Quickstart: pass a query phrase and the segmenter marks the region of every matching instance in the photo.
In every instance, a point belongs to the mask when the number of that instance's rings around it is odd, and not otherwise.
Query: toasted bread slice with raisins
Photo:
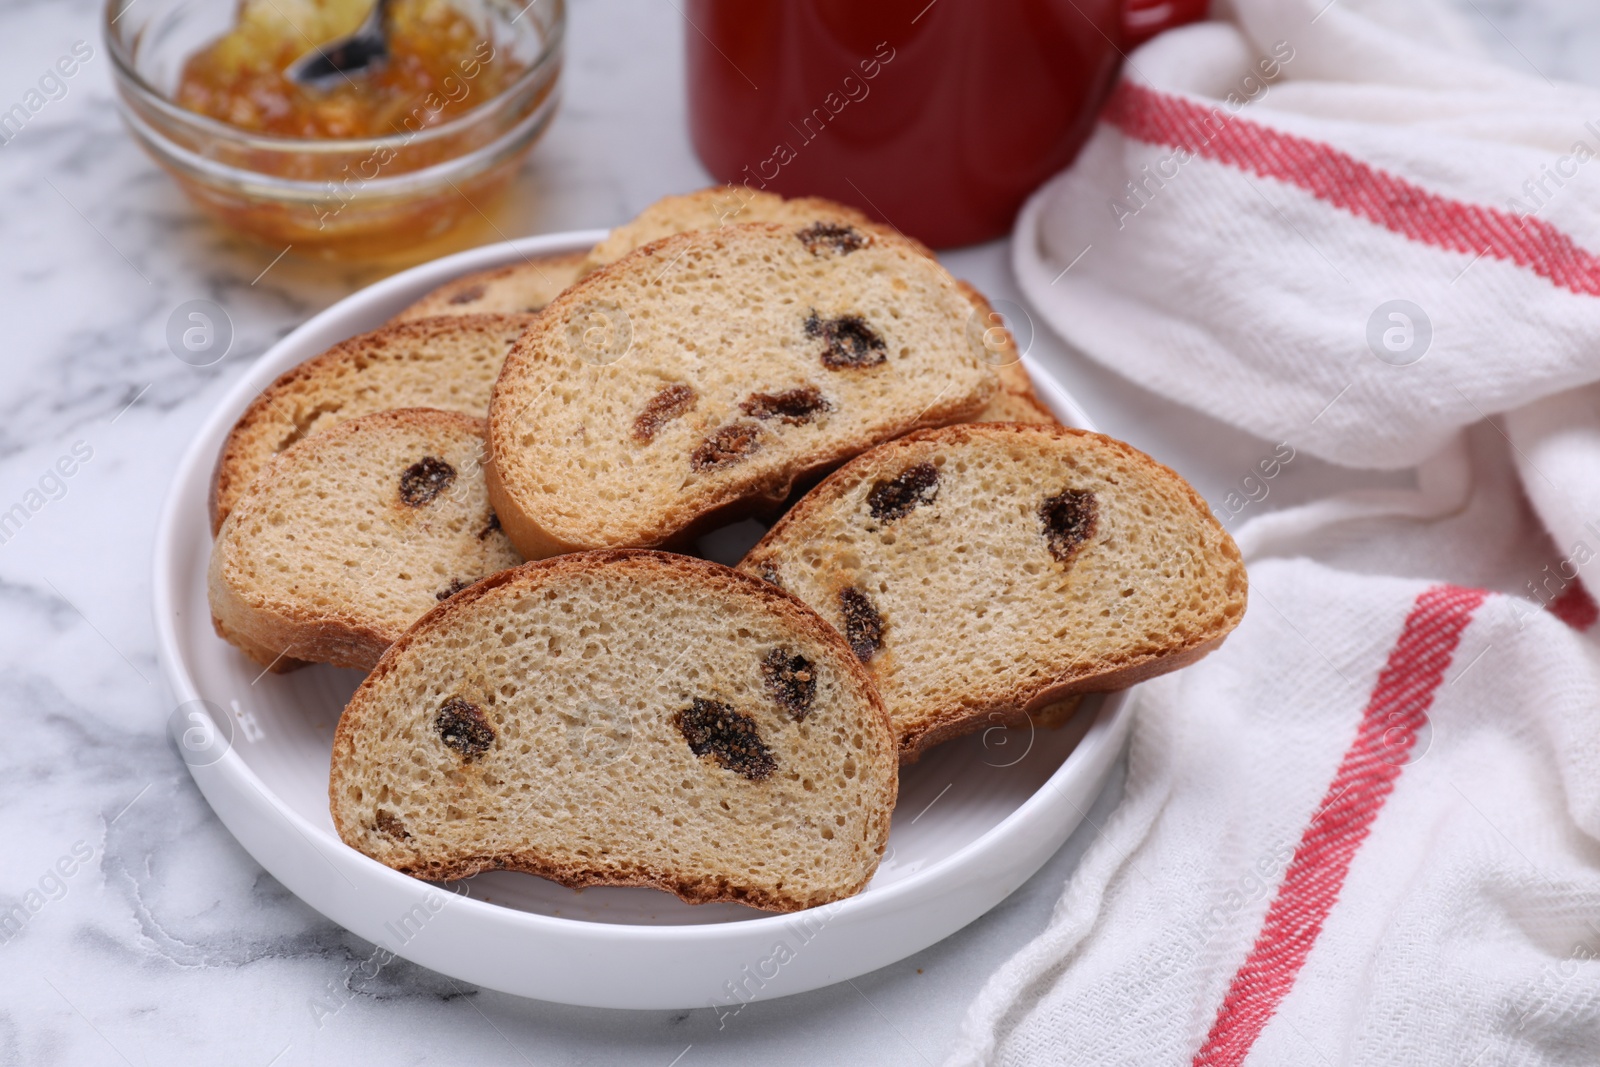
[[[482,470],[484,420],[456,412],[411,408],[360,416],[295,444],[271,460],[251,488],[235,505],[214,543],[208,575],[208,593],[216,631],[258,662],[280,671],[310,661],[369,670],[393,641],[431,608],[477,580],[522,562],[490,511]]]
[[[678,233],[715,230],[727,225],[774,223],[812,232],[813,240],[832,240],[844,248],[860,239],[855,235],[890,232],[859,210],[821,197],[786,198],[739,185],[710,187],[687,194],[662,197],[629,222],[612,230],[608,237],[587,254],[577,271],[582,276],[652,242]],[[1036,395],[1014,342],[985,297],[967,282],[956,282],[978,310],[969,325],[979,333],[988,352],[986,360],[997,373],[1000,385],[989,405],[972,420],[1053,423],[1057,421]],[[935,254],[919,242],[900,234],[906,243],[931,259]]]
[[[1009,717],[1015,720],[1075,693],[1115,690],[1193,662],[1219,645],[1246,611],[1247,581],[1239,551],[1200,497],[1180,476],[1124,443],[1079,429],[1008,424],[972,424],[916,433],[876,448],[836,471],[795,505],[738,566],[803,599],[840,630],[873,675],[894,722],[902,758],[915,759],[927,746]]]
[[[719,564],[655,551],[612,551],[568,555],[516,568],[473,586],[427,615],[393,646],[349,701],[335,734],[329,790],[332,818],[344,842],[392,868],[427,879],[457,879],[491,868],[525,871],[572,886],[656,886],[692,903],[731,901],[776,911],[792,911],[846,898],[867,884],[884,849],[897,788],[897,767],[889,722],[870,679],[837,633],[800,602]]]
[[[587,277],[546,308],[515,346],[495,387],[490,409],[489,491],[512,542],[530,558],[602,547],[645,547],[675,542],[703,529],[782,502],[795,484],[902,432],[969,419],[984,408],[998,385],[977,337],[967,327],[972,305],[944,269],[892,234],[858,232],[845,244],[817,240],[810,230],[761,223],[676,235],[647,246]]]
[[[222,446],[212,480],[210,506],[213,535],[271,458],[296,442],[357,416],[404,407],[429,407],[462,412],[481,418],[487,409],[491,388],[511,345],[533,317],[519,315],[474,315],[428,319],[388,326],[350,339],[284,373],[261,393],[242,414]]]
[[[529,257],[518,263],[465,275],[435,289],[397,314],[390,322],[398,323],[439,316],[456,316],[470,314],[535,314],[577,280],[590,252],[586,250]]]
[[[687,232],[712,231],[728,226],[771,222],[797,230],[810,228],[817,240],[849,245],[859,240],[859,234],[882,232],[882,228],[861,211],[827,199],[811,197],[789,199],[741,185],[711,187],[686,194],[665,196],[648,207],[635,218],[616,228],[588,254],[579,271],[584,275],[618,260],[637,249],[665,237]],[[923,254],[932,257],[932,252],[918,242],[908,242]]]

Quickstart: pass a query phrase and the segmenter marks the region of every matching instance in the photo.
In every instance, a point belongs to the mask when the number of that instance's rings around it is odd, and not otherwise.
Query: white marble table
[[[376,275],[295,260],[230,237],[199,217],[123,133],[113,107],[95,0],[5,0],[0,5],[0,111],[12,104],[78,39],[92,43],[96,55],[0,153],[0,352],[0,512],[38,491],[45,501],[0,548],[0,908],[43,900],[18,933],[0,936],[0,1064],[255,1064],[485,1062],[648,1064],[935,1063],[986,975],[1042,927],[1066,877],[1115,802],[1115,782],[1082,828],[1043,871],[990,915],[920,955],[838,987],[751,1007],[719,1030],[713,1012],[609,1012],[549,1005],[461,987],[398,959],[369,978],[372,946],[336,927],[289,894],[232,841],[198,794],[164,733],[168,708],[154,656],[149,607],[152,528],[174,461],[207,410],[250,361],[302,319]],[[563,112],[521,173],[514,206],[498,223],[509,235],[614,224],[662,194],[707,183],[686,139],[681,65],[682,25],[673,5],[635,0],[575,0]],[[1174,464],[1215,500],[1271,446],[1159,401],[1040,336],[1034,347],[1105,428]],[[1557,77],[1600,80],[1600,11],[1591,0],[1455,0],[1502,59]],[[172,308],[195,297],[222,304],[238,332],[229,356],[199,370],[171,356],[163,332]],[[1260,509],[1306,499],[1359,480],[1304,458],[1285,471]],[[946,257],[952,269],[999,297],[1015,298],[1002,242]],[[76,454],[71,478],[51,478],[59,458]]]

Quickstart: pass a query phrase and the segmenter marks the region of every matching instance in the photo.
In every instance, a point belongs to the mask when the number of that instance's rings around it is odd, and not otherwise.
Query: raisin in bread
[[[892,732],[871,681],[837,633],[800,602],[719,564],[656,552],[614,551],[570,555],[514,569],[478,584],[427,615],[391,648],[345,708],[335,736],[329,789],[333,820],[344,842],[390,867],[427,879],[456,879],[489,869],[523,870],[569,885],[656,886],[692,903],[728,900],[784,912],[839,900],[863,888],[884,850],[898,782]]]
[[[479,579],[522,562],[490,511],[482,474],[483,420],[457,412],[412,408],[361,416],[300,442],[275,457],[233,509],[214,543],[208,575],[208,592],[216,631],[258,662],[282,670],[310,661],[369,670],[388,646],[429,609]]]
[[[998,386],[966,324],[971,306],[946,271],[892,234],[868,234],[858,247],[810,242],[807,232],[764,223],[668,237],[590,275],[547,307],[518,341],[495,388],[490,410],[490,495],[511,539],[530,558],[600,547],[642,547],[673,542],[701,529],[784,500],[797,481],[911,429],[966,420],[980,412]]]
[[[913,759],[929,745],[994,722],[991,716],[1032,712],[1073,693],[1116,689],[1193,662],[1220,644],[1245,612],[1247,584],[1238,549],[1198,495],[1178,475],[1127,445],[1094,433],[1057,427],[975,423],[917,433],[877,448],[841,468],[800,501],[742,561],[739,567],[802,598],[839,629],[874,676],[895,724],[901,756]]]
[[[540,310],[576,280],[589,255],[587,250],[531,257],[515,264],[465,275],[435,289],[396,315],[391,322],[405,322],[428,317],[491,313],[533,313]]]
[[[223,444],[212,479],[210,505],[213,534],[268,460],[294,443],[356,416],[397,408],[422,406],[459,411],[481,417],[487,409],[491,388],[512,343],[533,318],[520,315],[476,315],[422,320],[389,326],[349,339],[283,374],[260,394],[244,412]]]
[[[812,240],[846,247],[862,240],[862,235],[881,232],[881,228],[861,211],[833,201],[812,197],[790,199],[738,185],[712,187],[687,194],[667,196],[647,207],[638,217],[615,229],[589,253],[579,272],[585,275],[661,238],[687,232],[709,231],[732,225],[770,223],[810,232]],[[926,256],[933,254],[918,242],[909,242]]]

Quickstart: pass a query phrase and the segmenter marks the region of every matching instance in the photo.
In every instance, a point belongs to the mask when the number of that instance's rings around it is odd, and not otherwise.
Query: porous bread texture
[[[867,232],[881,232],[882,228],[859,210],[822,198],[810,197],[787,199],[775,194],[731,184],[660,198],[629,222],[613,229],[588,255],[579,269],[583,275],[616,261],[635,250],[664,237],[687,232],[716,230],[725,226],[758,223],[772,223],[798,228],[821,223],[855,228]],[[925,247],[913,242],[925,255],[933,255]]]
[[[842,467],[801,500],[740,563],[739,569],[773,582],[804,600],[850,638],[845,597],[858,595],[854,630],[896,728],[901,757],[910,761],[931,744],[1042,708],[1071,694],[1118,689],[1193,662],[1218,645],[1246,611],[1247,580],[1237,547],[1184,479],[1126,444],[1087,431],[1045,426],[970,424],[913,434],[879,447]]]
[[[356,416],[405,407],[429,407],[462,412],[481,418],[487,409],[491,388],[512,343],[533,318],[520,315],[475,315],[428,319],[389,326],[349,339],[286,372],[263,391],[240,417],[221,448],[213,475],[209,502],[213,535],[271,457],[295,443]]]
[[[531,314],[540,310],[576,280],[589,255],[587,250],[529,257],[512,265],[468,274],[438,287],[397,314],[390,322],[397,323],[432,317],[490,313],[501,314]]]
[[[455,412],[413,408],[363,415],[294,445],[273,459],[230,514],[214,543],[208,573],[208,593],[216,631],[256,661],[281,672],[309,661],[367,670],[409,626],[444,599],[481,578],[522,562],[492,516],[482,475],[483,420]]]
[[[657,886],[691,903],[730,901],[786,912],[835,901],[859,891],[874,873],[886,841],[898,782],[893,736],[872,682],[834,631],[800,602],[718,564],[659,552],[611,551],[569,555],[523,566],[486,580],[427,615],[390,650],[346,706],[334,739],[329,801],[335,826],[344,842],[392,868],[427,879],[455,879],[493,868],[525,871],[569,885]],[[685,722],[711,704],[730,709],[755,731],[758,746],[743,738],[729,767],[716,747],[696,755]],[[792,666],[801,657],[812,694],[801,718],[776,698],[766,666],[776,658]]]
[[[495,387],[490,407],[489,493],[510,537],[529,559],[601,547],[644,547],[680,541],[703,529],[784,500],[796,482],[906,431],[976,416],[998,386],[965,327],[971,306],[944,270],[892,235],[875,234],[854,251],[810,250],[792,229],[760,223],[667,237],[589,276],[546,308],[516,344]]]

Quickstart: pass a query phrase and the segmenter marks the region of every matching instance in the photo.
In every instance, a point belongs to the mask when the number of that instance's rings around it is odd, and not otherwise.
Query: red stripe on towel
[[[1581,581],[1575,581],[1568,589],[1548,605],[1548,610],[1557,617],[1579,632],[1585,632],[1600,619],[1600,609]]]
[[[1327,203],[1417,242],[1460,253],[1503,260],[1530,270],[1560,287],[1582,295],[1600,295],[1600,258],[1578,245],[1570,236],[1541,220],[1445,197],[1369,164],[1327,144],[1291,134],[1194,101],[1123,80],[1113,94],[1102,117],[1132,139],[1182,148],[1199,156],[1297,186]]]
[[[1434,586],[1418,596],[1374,688],[1355,737],[1302,836],[1249,955],[1234,976],[1206,1040],[1193,1059],[1194,1067],[1234,1067],[1243,1061],[1295,981],[1341,891],[1349,867],[1400,774],[1466,627],[1487,593],[1454,586]]]

